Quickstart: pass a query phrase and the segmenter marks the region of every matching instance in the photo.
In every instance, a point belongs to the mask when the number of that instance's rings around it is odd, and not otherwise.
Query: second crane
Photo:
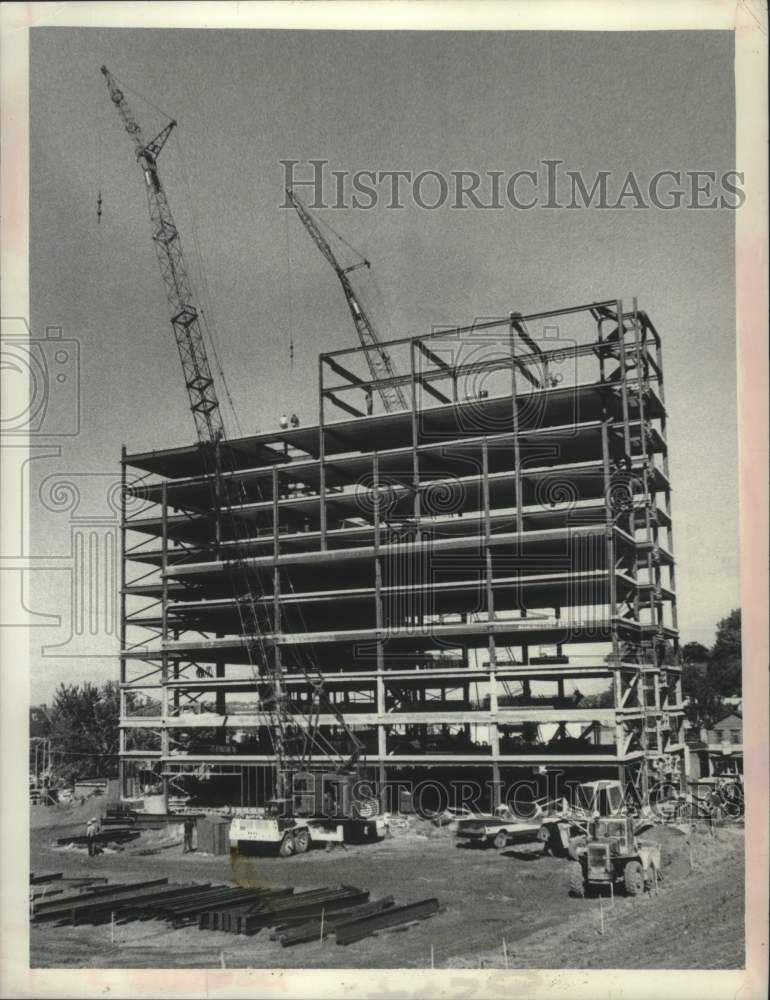
[[[376,383],[385,411],[392,412],[408,409],[409,404],[398,381],[398,374],[388,352],[383,345],[371,320],[362,305],[348,276],[350,272],[361,267],[371,267],[366,259],[347,267],[342,266],[316,220],[308,208],[291,189],[286,189],[286,195],[315,244],[333,268],[342,286],[361,344],[365,349],[365,355],[372,379]]]

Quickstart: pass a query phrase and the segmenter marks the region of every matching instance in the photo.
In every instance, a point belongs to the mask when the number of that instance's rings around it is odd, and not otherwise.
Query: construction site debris
[[[325,887],[297,892],[290,886],[252,889],[206,883],[169,884],[167,877],[141,882],[83,887],[77,895],[57,895],[55,899],[33,904],[31,916],[33,924],[52,923],[56,926],[113,923],[118,924],[155,919],[165,921],[175,928],[196,925],[199,929],[251,936],[266,928],[273,928],[272,939],[277,939],[285,947],[311,941],[322,941],[333,933],[339,944],[353,943],[382,930],[409,925],[440,911],[436,898],[396,907],[392,895],[369,902],[369,891],[352,886]]]

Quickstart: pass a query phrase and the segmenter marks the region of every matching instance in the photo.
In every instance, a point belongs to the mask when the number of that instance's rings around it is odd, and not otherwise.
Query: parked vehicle
[[[496,809],[494,814],[489,816],[478,816],[459,824],[456,833],[457,838],[473,844],[486,845],[491,844],[498,849],[502,849],[511,841],[521,837],[532,839],[536,837],[540,828],[539,819],[524,819],[518,816],[506,805],[501,805]]]
[[[372,842],[384,836],[386,826],[384,818],[378,816],[379,805],[376,799],[355,794],[359,779],[356,772],[297,772],[292,777],[292,798],[272,799],[266,809],[251,814],[239,815],[232,819],[229,833],[231,849],[253,844],[275,847],[281,857],[305,853],[313,843],[337,843]]]
[[[647,888],[657,887],[661,863],[661,845],[645,843],[636,837],[633,817],[596,818],[591,824],[588,842],[579,852],[578,859],[571,870],[569,888],[572,895],[583,897],[604,887],[612,886],[621,889],[629,896],[639,895]]]

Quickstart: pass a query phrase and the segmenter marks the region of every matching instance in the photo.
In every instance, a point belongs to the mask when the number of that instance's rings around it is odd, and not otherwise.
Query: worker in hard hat
[[[289,418],[284,412],[279,419],[279,425],[281,429],[288,429],[289,425]]]
[[[98,817],[92,817],[88,822],[86,826],[86,833],[88,848],[88,853],[91,858],[97,854],[96,840],[96,836],[100,831],[100,823]]]
[[[292,428],[298,428],[300,425],[300,421],[297,415],[293,413],[290,419],[290,423]]]

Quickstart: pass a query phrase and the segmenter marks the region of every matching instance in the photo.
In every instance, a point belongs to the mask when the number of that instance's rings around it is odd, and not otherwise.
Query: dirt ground
[[[510,846],[502,852],[459,846],[449,830],[438,830],[428,823],[412,821],[378,844],[325,851],[316,849],[300,857],[220,857],[181,853],[181,830],[143,833],[139,840],[90,860],[83,851],[55,847],[56,838],[81,830],[94,806],[32,810],[31,871],[63,871],[65,875],[98,874],[118,882],[166,876],[172,881],[209,881],[246,885],[292,885],[298,890],[347,884],[370,890],[373,899],[390,893],[401,904],[436,896],[445,909],[440,914],[405,930],[384,933],[349,946],[338,946],[334,940],[285,948],[270,939],[268,930],[251,937],[185,928],[174,930],[156,920],[115,926],[113,943],[110,926],[59,927],[31,925],[31,962],[33,967],[160,968],[283,967],[359,968],[431,967],[466,968],[535,968],[740,968],[744,965],[743,889],[743,829],[733,827],[692,832],[692,869],[688,834],[669,828],[651,832],[663,845],[663,878],[658,895],[634,899],[573,899],[567,894],[570,862],[544,854],[537,845]]]

